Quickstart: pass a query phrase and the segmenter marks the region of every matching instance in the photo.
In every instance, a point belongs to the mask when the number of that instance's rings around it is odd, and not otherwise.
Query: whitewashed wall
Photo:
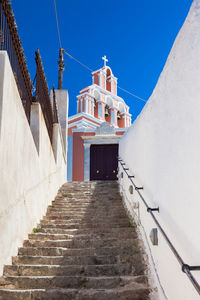
[[[48,205],[54,198],[58,189],[66,180],[66,160],[60,125],[58,124],[54,125],[53,142],[53,150],[51,145],[42,113],[39,104],[32,104],[31,130],[27,121],[6,51],[1,51],[0,54],[0,151],[0,226],[1,230],[0,239],[0,272],[1,274],[3,265],[11,262],[11,256],[16,255],[18,246],[21,246],[23,241],[36,225],[45,213]]]
[[[190,265],[200,265],[200,173],[200,33],[200,0],[195,0],[187,18],[174,44],[165,66],[154,91],[141,113],[133,125],[122,138],[120,144],[120,155],[130,168],[130,172],[136,176],[136,180],[144,187],[143,194],[151,206],[160,206],[159,220],[185,262]],[[161,283],[169,300],[187,299],[192,300],[199,299],[199,296],[168,249],[166,244],[159,234],[159,245],[151,248]],[[144,210],[141,203],[140,208],[147,236],[153,226],[149,220],[149,216]],[[127,190],[128,182],[127,178],[122,181],[123,189]],[[193,273],[200,283],[200,271]],[[136,197],[129,194],[131,201]]]

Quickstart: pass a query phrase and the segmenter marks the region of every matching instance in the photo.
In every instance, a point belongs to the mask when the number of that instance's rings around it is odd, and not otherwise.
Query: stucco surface
[[[200,0],[195,0],[184,24],[177,37],[156,87],[142,112],[133,125],[122,138],[120,144],[120,154],[136,178],[144,188],[143,193],[151,206],[159,206],[160,210],[158,216],[162,225],[185,262],[190,265],[199,265],[200,242],[199,238],[200,234],[199,218],[200,204],[200,192],[199,188],[200,176],[200,157],[199,153],[200,145],[200,124],[199,120],[200,110],[200,86],[199,82],[200,74]],[[165,243],[161,241],[157,248],[151,248],[155,256],[156,265],[160,275],[161,280],[169,300],[186,299],[200,299],[198,295],[176,261],[172,257]],[[200,272],[196,271],[194,275],[200,283]],[[151,228],[147,221],[147,236]]]
[[[10,262],[11,256],[17,254],[17,248],[22,245],[23,240],[36,224],[45,213],[48,205],[54,198],[58,189],[66,180],[66,164],[62,140],[61,130],[54,130],[53,138],[54,152],[51,145],[42,113],[39,107],[34,107],[31,128],[35,128],[32,133],[24,112],[19,94],[6,52],[2,51],[0,53],[0,153],[0,221],[0,226],[1,230],[0,239],[0,274],[2,271],[3,264]]]

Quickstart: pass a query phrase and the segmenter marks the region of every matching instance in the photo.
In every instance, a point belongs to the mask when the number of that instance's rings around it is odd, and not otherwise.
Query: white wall
[[[67,146],[68,148],[67,142],[67,138],[68,120],[68,111],[69,97],[68,92],[69,91],[61,89],[63,90],[55,90],[55,95],[57,104],[58,114],[59,123],[60,123],[62,131],[64,146],[66,154],[67,152]],[[51,96],[51,100],[53,103],[53,92],[51,89],[50,98]]]
[[[66,160],[61,131],[58,124],[54,126],[53,141],[53,150],[50,142],[42,112],[39,104],[32,104],[32,110],[31,127],[33,131],[33,135],[27,121],[6,51],[1,51],[0,54],[0,149],[0,226],[1,230],[0,239],[0,272],[1,274],[3,265],[11,262],[11,256],[16,255],[18,247],[22,245],[23,240],[32,229],[39,221],[41,217],[45,214],[47,207],[55,197],[58,189],[66,180]]]
[[[133,125],[122,138],[120,144],[120,154],[140,184],[144,186],[143,194],[150,206],[160,206],[159,219],[165,230],[185,262],[190,265],[200,265],[200,228],[199,224],[200,214],[200,190],[199,186],[200,178],[200,54],[200,0],[195,0],[188,16],[175,42],[160,78],[154,91],[143,110]],[[161,281],[169,300],[189,299],[190,300],[199,299],[199,296],[168,249],[166,244],[159,234],[159,245],[152,247],[152,250]],[[148,235],[153,225],[149,222],[148,215],[141,204],[141,215]],[[200,284],[200,271],[194,273]],[[123,183],[125,190],[128,181],[124,178]],[[132,196],[131,201],[138,196]]]

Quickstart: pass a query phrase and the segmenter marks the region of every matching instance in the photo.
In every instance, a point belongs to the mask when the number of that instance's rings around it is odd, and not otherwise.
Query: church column
[[[89,99],[89,114],[91,114],[91,99]]]
[[[91,144],[85,144],[84,142],[84,181],[89,181],[90,179],[90,148]]]
[[[99,73],[99,85],[101,88],[102,81],[102,77],[101,79],[102,75],[101,77],[101,70]]]
[[[116,126],[117,124],[117,109],[113,108],[111,108],[110,110],[111,116],[111,120],[110,118],[111,122],[110,120],[111,125],[112,125]]]
[[[106,89],[106,75],[104,70],[103,73],[103,83],[102,88],[105,89]]]
[[[103,115],[102,107],[102,103],[98,103],[98,118],[101,119],[102,119]]]
[[[113,93],[113,79],[112,74],[110,78],[110,83],[111,93]]]
[[[84,100],[85,100],[85,113],[88,113],[88,97],[86,96]]]
[[[94,115],[94,106],[95,104],[93,99],[92,101],[92,112],[91,113],[93,117]]]
[[[79,100],[77,100],[77,113],[79,113]]]
[[[82,114],[83,109],[82,105],[83,107],[83,99],[81,97],[80,104],[80,111]]]
[[[104,120],[105,122],[105,105],[107,105],[103,102],[97,102],[98,108],[98,119]]]

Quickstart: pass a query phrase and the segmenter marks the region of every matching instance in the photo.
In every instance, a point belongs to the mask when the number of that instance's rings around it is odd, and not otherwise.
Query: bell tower
[[[77,113],[82,113],[87,114],[95,118],[108,123],[116,127],[125,128],[131,125],[131,116],[129,113],[129,108],[126,104],[122,98],[117,96],[117,78],[113,74],[111,68],[107,64],[108,60],[105,55],[103,58],[104,63],[103,67],[93,72],[92,73],[92,85],[85,88],[80,91],[80,95],[77,96]]]

